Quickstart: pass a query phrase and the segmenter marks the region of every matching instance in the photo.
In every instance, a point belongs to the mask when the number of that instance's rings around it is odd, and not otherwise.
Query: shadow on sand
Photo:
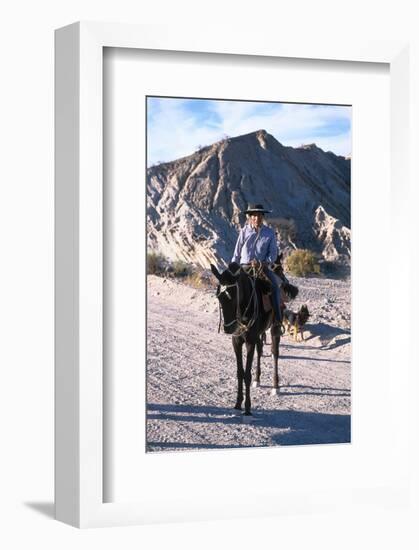
[[[351,338],[351,332],[349,329],[345,329],[325,323],[321,322],[314,324],[308,324],[303,328],[311,334],[305,341],[310,341],[310,340],[318,337],[322,343],[321,347],[316,349],[335,349],[335,348],[350,342]]]
[[[250,423],[253,429],[266,428],[273,430],[273,434],[270,445],[299,445],[337,443],[349,443],[351,439],[351,428],[350,415],[329,414],[283,410],[268,410],[255,408]],[[242,426],[244,422],[244,417],[236,411],[228,408],[205,406],[162,404],[147,404],[147,420],[154,421],[174,421],[197,424],[219,423],[225,426]],[[149,451],[167,449],[195,449],[238,448],[237,443],[226,444],[192,443],[147,441],[147,447]]]
[[[299,361],[304,360],[312,361],[317,362],[329,362],[335,364],[341,363],[348,364],[352,363],[348,360],[344,360],[328,359],[321,357],[311,356],[307,356],[295,355],[297,356],[283,354],[280,354],[280,359],[295,360]],[[313,349],[320,349],[318,348],[310,348]]]
[[[350,389],[341,388],[321,387],[307,386],[295,384],[281,386],[280,391],[280,397],[292,396],[309,395],[328,397],[351,397]],[[260,388],[263,389],[270,390],[273,386],[264,385],[260,385]]]
[[[289,335],[283,336],[281,339],[281,346],[293,349],[317,350],[330,350],[335,349],[343,345],[350,343],[351,339],[351,331],[348,329],[344,329],[325,323],[320,322],[315,324],[308,324],[304,325],[304,330],[305,340],[301,342],[301,338],[299,335],[299,341],[295,342],[293,338]],[[319,338],[321,345],[316,346],[307,344],[314,339]],[[265,346],[270,346],[271,342],[267,341]],[[262,356],[266,357],[270,355],[266,353]]]

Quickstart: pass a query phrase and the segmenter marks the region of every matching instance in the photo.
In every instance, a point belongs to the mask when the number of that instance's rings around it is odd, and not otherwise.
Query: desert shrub
[[[175,261],[174,261],[172,266],[173,270],[173,275],[176,277],[185,277],[190,273],[189,266],[187,263],[181,260],[177,260]]]
[[[212,279],[211,272],[198,270],[191,273],[186,277],[185,282],[190,286],[197,289],[208,289],[213,288],[214,285]]]
[[[153,274],[157,275],[163,273],[165,264],[165,259],[163,255],[159,253],[152,252],[147,254],[147,274]]]
[[[320,267],[316,257],[314,253],[308,250],[304,249],[297,249],[290,253],[286,260],[286,268],[289,273],[294,276],[300,277],[304,277],[311,274],[316,274],[320,273]]]

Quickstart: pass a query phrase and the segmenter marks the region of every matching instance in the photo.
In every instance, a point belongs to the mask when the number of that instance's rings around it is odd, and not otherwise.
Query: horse
[[[261,336],[269,328],[271,332],[271,346],[274,365],[273,376],[273,393],[279,394],[278,359],[281,334],[281,322],[274,322],[273,307],[268,310],[264,307],[263,294],[270,290],[272,284],[267,280],[263,280],[257,276],[262,269],[253,268],[247,272],[238,263],[231,263],[226,270],[220,273],[215,266],[211,264],[211,270],[219,283],[216,294],[220,305],[220,316],[222,310],[224,333],[232,335],[232,342],[237,364],[237,375],[238,385],[236,402],[234,408],[242,411],[243,396],[243,382],[245,386],[245,416],[251,415],[251,406],[250,389],[252,378],[251,372],[255,349],[257,347],[258,361],[256,373],[256,383],[260,382],[260,359],[263,347]],[[297,289],[284,280],[282,286],[285,293],[294,296]],[[243,365],[242,348],[245,343],[247,352],[245,369]]]

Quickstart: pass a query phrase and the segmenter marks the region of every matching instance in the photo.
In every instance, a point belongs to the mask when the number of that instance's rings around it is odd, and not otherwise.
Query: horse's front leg
[[[257,359],[256,372],[255,380],[253,383],[253,387],[258,387],[260,386],[261,366],[261,359],[263,351],[263,342],[261,337],[259,337],[256,342]]]
[[[279,384],[278,367],[279,351],[279,347],[281,335],[281,328],[278,324],[271,327],[271,348],[273,363],[273,384],[272,395],[276,395],[279,394]]]
[[[252,366],[255,348],[255,342],[251,343],[247,342],[246,345],[247,352],[245,372],[244,371],[245,391],[245,415],[251,415],[251,405],[250,390],[252,375]]]
[[[235,404],[234,408],[238,410],[242,410],[243,394],[243,390],[244,372],[243,365],[242,350],[243,342],[240,337],[233,337],[232,340],[234,351],[235,351],[237,367],[237,383],[238,383],[236,404]]]

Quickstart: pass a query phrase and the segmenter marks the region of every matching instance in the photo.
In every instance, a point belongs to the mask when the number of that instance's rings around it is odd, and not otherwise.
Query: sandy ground
[[[327,279],[289,278],[300,290],[299,296],[288,307],[296,312],[303,302],[308,305],[311,316],[305,328],[305,342],[295,342],[289,335],[281,338],[279,367],[280,383],[280,395],[271,395],[272,371],[269,345],[265,347],[262,362],[261,386],[251,390],[253,416],[249,419],[233,409],[236,395],[236,365],[230,336],[218,332],[219,313],[215,290],[197,290],[171,279],[148,276],[147,347],[147,451],[215,449],[237,447],[331,443],[350,442],[351,370],[350,317],[350,282]]]

